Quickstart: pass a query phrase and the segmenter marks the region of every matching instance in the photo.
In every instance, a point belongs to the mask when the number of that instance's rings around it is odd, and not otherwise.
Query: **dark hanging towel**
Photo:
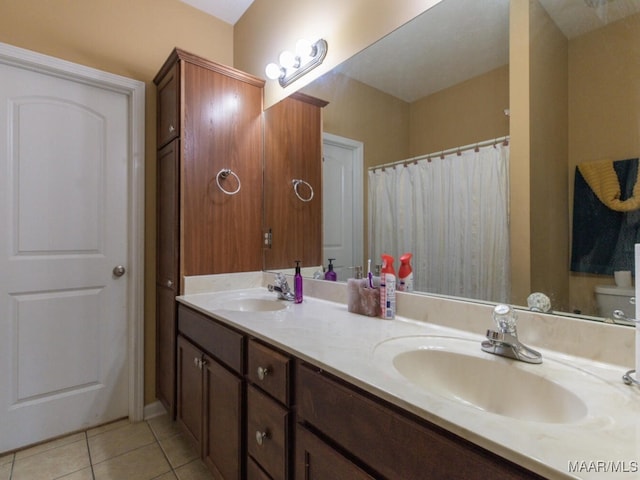
[[[626,212],[614,211],[601,202],[586,182],[578,167],[575,171],[571,271],[611,275],[618,270],[629,270],[634,272],[634,243],[640,243],[640,210]],[[618,178],[620,186],[621,200],[625,200],[633,196],[633,189],[638,177],[638,159],[613,161],[613,167]]]

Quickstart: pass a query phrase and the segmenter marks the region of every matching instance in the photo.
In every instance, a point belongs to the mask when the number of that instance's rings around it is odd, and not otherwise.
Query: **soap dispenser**
[[[300,261],[296,259],[296,263],[294,279],[294,303],[298,304],[302,303],[303,299],[303,279],[301,274]]]
[[[336,281],[337,279],[337,275],[335,271],[334,270],[332,262],[336,259],[334,258],[329,258],[328,270],[325,274],[325,280]]]

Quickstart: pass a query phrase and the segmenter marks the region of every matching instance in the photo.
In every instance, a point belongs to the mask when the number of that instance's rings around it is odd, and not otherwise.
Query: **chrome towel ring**
[[[217,185],[222,192],[228,195],[232,195],[236,194],[240,191],[241,187],[241,182],[237,174],[230,169],[221,169],[216,176],[216,181]],[[222,177],[222,181],[231,175],[236,178],[237,182],[237,188],[233,191],[226,190],[222,187],[220,181]]]
[[[296,195],[300,200],[304,202],[308,202],[312,200],[314,195],[314,191],[312,186],[307,182],[301,179],[293,179],[292,182],[294,191]],[[300,194],[298,190],[298,185],[303,184],[307,186],[310,192],[310,194],[307,198],[303,198]]]

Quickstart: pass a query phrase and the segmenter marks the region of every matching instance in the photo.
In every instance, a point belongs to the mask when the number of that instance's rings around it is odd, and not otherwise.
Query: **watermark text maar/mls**
[[[584,460],[568,461],[568,473],[635,473],[640,472],[640,461],[636,460],[629,461],[595,460],[584,461]]]

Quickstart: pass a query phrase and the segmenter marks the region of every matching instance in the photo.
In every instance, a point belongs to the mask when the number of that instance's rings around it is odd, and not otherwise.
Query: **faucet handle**
[[[504,304],[499,304],[494,307],[493,314],[493,318],[500,332],[516,335],[516,316],[511,306]]]

